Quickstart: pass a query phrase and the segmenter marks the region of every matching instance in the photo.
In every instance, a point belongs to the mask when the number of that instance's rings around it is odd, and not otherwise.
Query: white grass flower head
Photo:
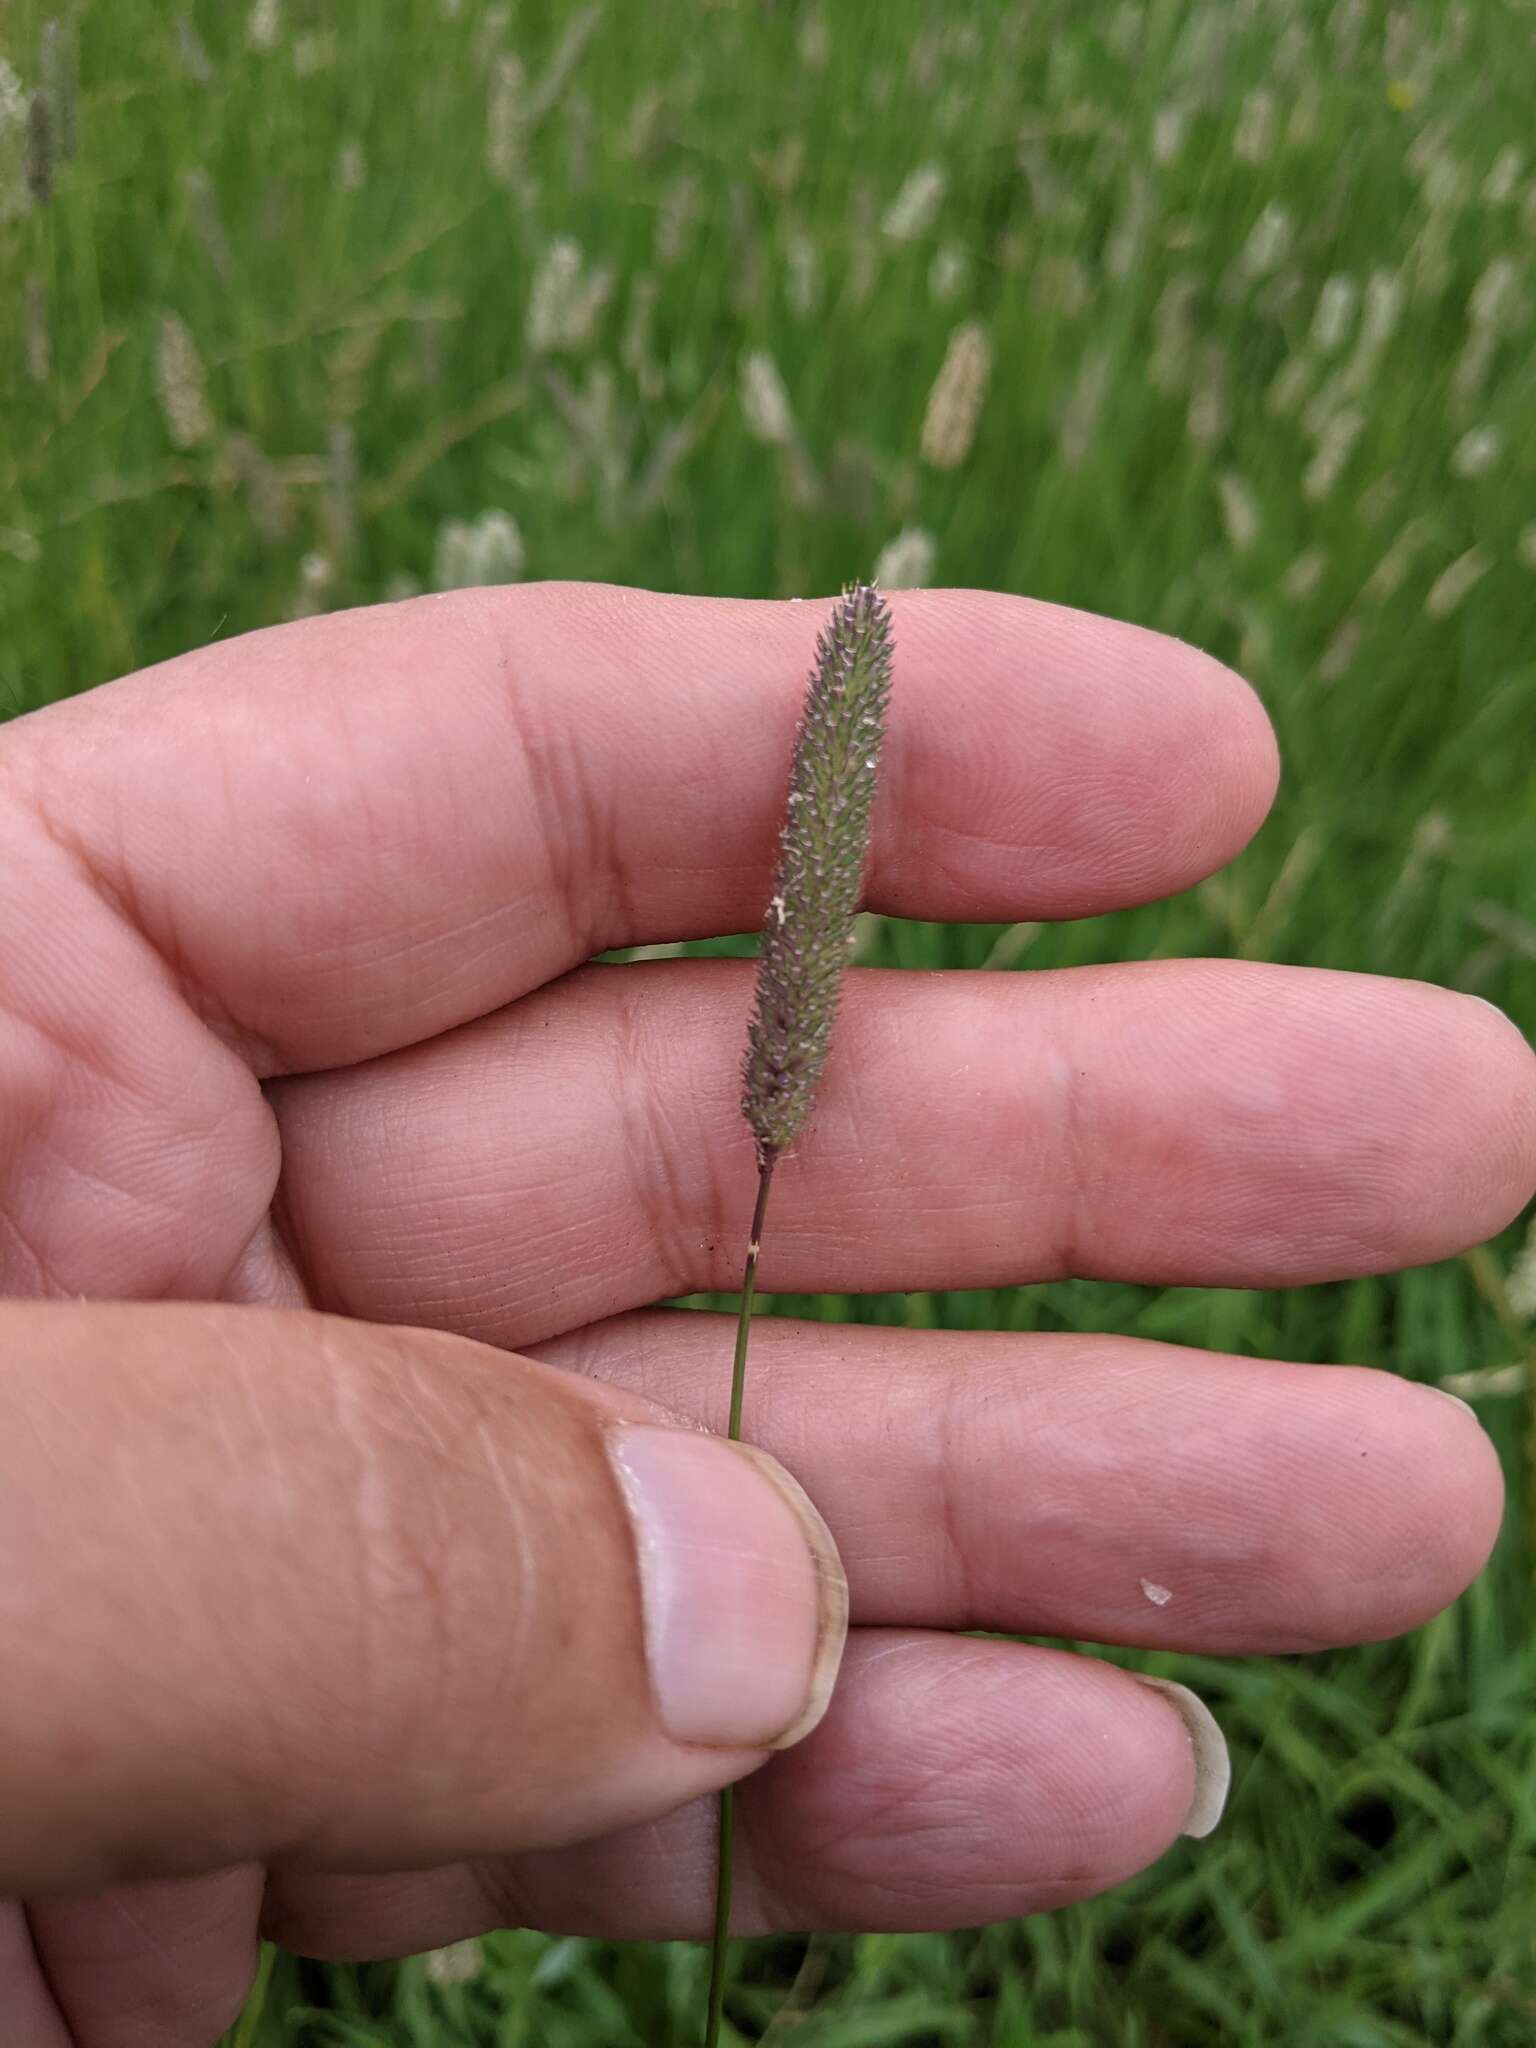
[[[474,578],[468,565],[472,546],[472,529],[469,522],[455,517],[444,520],[439,527],[435,542],[431,580],[433,589],[441,591],[472,587]]]
[[[19,76],[10,64],[0,56],[0,131],[17,132],[24,128],[27,116],[28,96]]]
[[[288,617],[295,619],[318,616],[330,609],[330,594],[336,579],[336,565],[330,556],[317,549],[305,554],[300,561],[298,587],[288,607]]]
[[[1207,341],[1199,347],[1191,381],[1191,394],[1186,413],[1186,433],[1193,442],[1202,447],[1213,447],[1225,437],[1229,423],[1228,378],[1230,365],[1226,349],[1219,342]]]
[[[977,321],[967,321],[954,329],[928,399],[920,442],[921,457],[931,466],[940,470],[958,468],[971,451],[992,371],[992,349],[985,330]]]
[[[1293,353],[1283,360],[1269,386],[1266,395],[1266,406],[1269,412],[1278,417],[1290,416],[1300,409],[1310,388],[1314,370],[1313,360],[1305,353]]]
[[[355,138],[348,138],[339,145],[336,160],[335,177],[338,188],[345,191],[356,192],[364,189],[367,182],[367,159],[361,142]]]
[[[29,202],[26,167],[29,101],[21,80],[4,58],[0,55],[0,222],[16,218],[26,210]]]
[[[1259,536],[1261,517],[1257,499],[1243,478],[1234,471],[1225,471],[1217,479],[1218,497],[1224,526],[1229,542],[1235,553],[1245,553]]]
[[[250,48],[263,52],[273,50],[280,41],[282,32],[282,19],[281,0],[254,0],[247,22],[246,41]]]
[[[943,243],[935,253],[928,274],[929,297],[938,305],[949,305],[959,298],[969,285],[971,276],[971,263],[968,251],[962,243],[953,240]]]
[[[1154,387],[1168,396],[1186,390],[1195,351],[1196,333],[1191,314],[1198,290],[1197,280],[1187,273],[1176,273],[1163,287],[1152,313],[1154,346],[1147,370]]]
[[[1485,204],[1496,206],[1507,204],[1516,194],[1523,174],[1525,161],[1524,153],[1518,144],[1510,143],[1501,149],[1483,182],[1481,196]]]
[[[536,272],[530,298],[527,328],[528,347],[536,354],[581,350],[590,344],[595,326],[614,284],[613,272],[607,265],[587,268],[581,247],[572,237],[558,236],[549,243]]]
[[[521,531],[515,519],[503,509],[489,509],[481,514],[474,528],[473,564],[479,583],[488,585],[512,582],[522,577],[526,564],[526,550]]]
[[[526,566],[526,550],[518,523],[504,510],[492,508],[483,512],[473,521],[451,518],[442,522],[434,550],[432,585],[438,591],[489,586],[518,580]]]
[[[1172,101],[1159,106],[1154,117],[1151,141],[1151,152],[1154,163],[1164,165],[1174,162],[1181,152],[1187,130],[1190,110],[1188,103],[1181,101]]]
[[[0,548],[20,562],[30,565],[40,560],[42,555],[42,545],[30,530],[0,525]]]
[[[782,377],[774,360],[766,351],[752,350],[742,357],[739,379],[740,398],[745,425],[753,438],[769,446],[787,448],[795,444],[797,433],[795,419]]]
[[[1473,401],[1484,386],[1501,340],[1520,325],[1527,309],[1520,286],[1521,270],[1510,257],[1499,255],[1488,264],[1469,293],[1467,312],[1468,332],[1453,375],[1453,391],[1463,406]]]
[[[1260,87],[1248,92],[1242,103],[1233,137],[1233,154],[1242,162],[1256,165],[1268,158],[1273,146],[1276,126],[1277,106],[1275,95],[1266,88]]]
[[[1334,632],[1320,658],[1318,666],[1318,677],[1325,682],[1336,682],[1349,670],[1357,655],[1363,638],[1361,624],[1354,617],[1345,619]]]
[[[458,1987],[474,1981],[481,1975],[485,1960],[483,1947],[479,1938],[469,1938],[428,1953],[423,1960],[424,1971],[429,1981],[441,1987]]]
[[[228,437],[224,452],[243,495],[256,531],[268,545],[275,547],[287,537],[292,523],[292,511],[287,490],[275,467],[263,449],[249,436],[237,433]]]
[[[910,173],[889,205],[882,221],[882,232],[887,240],[897,244],[905,244],[924,236],[931,228],[938,215],[947,186],[946,173],[940,165],[929,162]]]
[[[504,51],[496,56],[492,65],[487,96],[485,156],[489,173],[498,184],[510,186],[523,166],[526,123],[527,88],[524,67],[516,54]]]
[[[162,416],[169,439],[177,449],[188,450],[208,442],[214,434],[214,424],[206,394],[206,370],[190,330],[179,316],[168,312],[160,317],[155,356],[155,382]]]
[[[1520,316],[1520,270],[1515,261],[1507,255],[1500,255],[1493,258],[1480,274],[1468,297],[1468,321],[1474,327],[1503,333],[1518,324]]]
[[[1343,344],[1353,323],[1360,296],[1358,281],[1348,273],[1335,273],[1327,278],[1319,294],[1309,337],[1309,346],[1320,355],[1332,354]]]
[[[1484,550],[1474,545],[1449,565],[1434,582],[1425,598],[1424,613],[1431,619],[1444,618],[1456,610],[1493,566],[1491,560]]]
[[[1084,357],[1072,389],[1062,410],[1058,431],[1058,447],[1063,466],[1070,471],[1079,469],[1086,460],[1095,442],[1103,406],[1110,382],[1111,365],[1108,350],[1101,347],[1092,350]]]
[[[924,588],[930,586],[937,557],[937,545],[933,535],[923,527],[909,526],[902,529],[881,551],[876,566],[874,582],[880,589],[893,590]]]
[[[1527,569],[1536,572],[1536,521],[1523,526],[1517,540],[1516,547],[1517,560]]]
[[[178,53],[185,70],[195,83],[204,86],[212,85],[215,74],[213,63],[189,13],[184,12],[177,15],[175,25]]]
[[[1250,232],[1239,259],[1240,270],[1248,279],[1255,280],[1268,276],[1278,267],[1290,249],[1294,230],[1293,217],[1285,207],[1273,201],[1262,210]]]
[[[1281,586],[1283,594],[1294,602],[1304,602],[1312,596],[1323,580],[1328,564],[1328,557],[1322,548],[1312,547],[1305,550],[1294,559],[1283,576]]]
[[[1506,1296],[1509,1308],[1519,1318],[1527,1321],[1536,1320],[1536,1224],[1533,1225],[1525,1245],[1517,1255],[1509,1271],[1506,1283]]]
[[[1359,333],[1355,349],[1343,373],[1342,389],[1353,395],[1361,395],[1369,388],[1388,344],[1398,327],[1406,304],[1407,288],[1405,276],[1401,272],[1378,269],[1367,280]]]
[[[1303,494],[1310,502],[1317,502],[1329,495],[1338,481],[1366,424],[1365,415],[1358,407],[1344,407],[1330,415],[1322,427],[1314,456],[1303,475],[1302,484]]]
[[[802,228],[794,227],[787,233],[785,243],[786,298],[797,317],[804,320],[814,315],[820,303],[821,293],[820,255],[814,238]]]
[[[579,244],[572,237],[558,236],[552,240],[544,252],[535,275],[530,301],[528,320],[528,345],[537,352],[543,352],[559,345],[565,329],[569,307],[579,287],[583,264],[583,255]]]
[[[1471,428],[1457,443],[1450,458],[1450,466],[1454,474],[1469,479],[1481,477],[1494,467],[1503,453],[1505,442],[1501,429],[1493,425],[1482,425]]]
[[[798,39],[798,49],[801,62],[808,72],[824,71],[830,59],[832,44],[830,25],[825,11],[818,6],[803,16]]]
[[[291,46],[291,59],[295,76],[310,77],[336,68],[340,57],[340,44],[337,34],[329,30],[315,30],[295,37]]]
[[[1403,585],[1419,556],[1434,543],[1439,534],[1438,522],[1427,514],[1410,518],[1395,536],[1365,583],[1362,594],[1370,602],[1383,603],[1391,599]]]

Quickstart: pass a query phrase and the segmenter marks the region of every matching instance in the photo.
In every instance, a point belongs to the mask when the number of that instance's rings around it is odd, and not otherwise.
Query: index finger
[[[130,915],[196,998],[265,1073],[343,1065],[418,1041],[492,1010],[605,948],[753,929],[768,892],[795,724],[824,604],[684,598],[592,585],[551,584],[457,593],[280,627],[197,652],[21,721],[0,736],[0,764],[110,902]],[[1277,760],[1268,721],[1247,685],[1197,650],[1142,629],[1014,596],[945,590],[894,596],[895,676],[868,894],[870,908],[898,916],[964,920],[1077,917],[1152,899],[1189,885],[1233,856],[1261,822],[1273,794]]]

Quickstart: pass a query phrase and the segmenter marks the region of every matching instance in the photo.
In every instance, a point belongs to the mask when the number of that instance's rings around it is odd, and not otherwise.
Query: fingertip
[[[1506,1013],[1478,997],[1423,982],[1411,985],[1428,999],[1423,1011],[1427,1031],[1438,1025],[1430,1045],[1416,1049],[1422,1061],[1420,1096],[1425,1113],[1414,1134],[1423,1162],[1421,1185],[1432,1202],[1437,1195],[1455,1222],[1445,1251],[1459,1250],[1494,1236],[1516,1218],[1536,1193],[1536,1055],[1525,1035]]]
[[[1182,871],[1184,887],[1216,871],[1244,849],[1267,819],[1278,787],[1281,767],[1278,743],[1272,722],[1256,690],[1242,675],[1194,644],[1143,628],[1131,628],[1144,663],[1157,673],[1170,701],[1170,728],[1166,758],[1172,816],[1199,823],[1198,833],[1191,829]]]
[[[1197,655],[1208,671],[1216,671],[1210,687],[1221,697],[1221,716],[1212,721],[1216,784],[1230,790],[1230,850],[1223,858],[1232,858],[1250,842],[1268,818],[1278,790],[1282,766],[1277,733],[1259,693],[1249,681],[1210,656],[1188,647],[1184,652]]]
[[[935,868],[965,885],[967,917],[1088,915],[1173,894],[1219,868],[1247,843],[1268,813],[1279,777],[1278,751],[1269,719],[1251,686],[1211,655],[1150,628],[1008,593],[951,588],[894,595],[897,676],[892,701],[893,772],[903,811],[897,859],[876,860],[877,882],[894,915],[922,915],[924,880]]]
[[[1139,856],[1166,894],[1191,885],[1223,867],[1247,845],[1267,819],[1278,787],[1281,765],[1276,733],[1258,693],[1244,677],[1201,647],[1145,626],[1073,612],[1078,631],[1093,650],[1092,664],[1121,696],[1141,698],[1141,718],[1127,720],[1125,770],[1133,782],[1134,801],[1126,806],[1128,821],[1141,820],[1145,841]]]
[[[1464,997],[1480,1011],[1480,1028],[1490,1075],[1507,1097],[1509,1109],[1509,1182],[1505,1197],[1511,1214],[1504,1221],[1512,1220],[1536,1195],[1536,1050],[1525,1033],[1506,1012],[1479,996]]]
[[[1476,1578],[1491,1554],[1502,1523],[1504,1487],[1498,1452],[1471,1410],[1438,1389],[1380,1370],[1342,1366],[1326,1370],[1306,1411],[1297,1410],[1292,1484],[1316,1502],[1307,1540],[1271,1562],[1282,1573],[1295,1626],[1276,1641],[1276,1648],[1314,1649],[1387,1639],[1421,1626],[1454,1602]]]
[[[1472,1406],[1444,1389],[1428,1384],[1398,1381],[1400,1396],[1420,1439],[1413,1466],[1420,1477],[1415,1489],[1420,1521],[1440,1539],[1426,1550],[1418,1597],[1423,1610],[1416,1620],[1426,1620],[1456,1600],[1476,1578],[1490,1559],[1502,1526],[1505,1496],[1503,1469],[1497,1449]]]
[[[1081,1785],[1094,1785],[1100,1805],[1098,1821],[1106,1847],[1101,1872],[1089,1890],[1101,1890],[1155,1863],[1182,1834],[1205,1834],[1215,1826],[1225,1800],[1229,1772],[1224,1741],[1211,1713],[1182,1685],[1101,1665],[1109,1686],[1082,1694],[1077,1741],[1067,1746]],[[1088,1748],[1097,1760],[1091,1766],[1083,1752]]]

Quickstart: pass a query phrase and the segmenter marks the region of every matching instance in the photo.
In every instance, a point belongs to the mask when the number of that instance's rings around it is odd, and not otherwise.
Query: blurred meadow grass
[[[0,16],[0,255],[9,317],[0,358],[0,700],[19,711],[198,643],[285,617],[470,581],[585,576],[703,592],[818,595],[881,563],[886,580],[995,586],[1122,615],[1199,642],[1252,676],[1278,722],[1288,769],[1273,820],[1231,872],[1167,905],[1040,931],[865,921],[860,957],[883,965],[1018,968],[1173,954],[1241,955],[1430,978],[1536,1018],[1536,167],[1530,118],[1536,33],[1532,1],[1064,0],[610,1],[262,0],[169,7],[138,0],[12,0]],[[1273,1295],[1088,1285],[778,1305],[899,1325],[1109,1329],[1292,1359],[1361,1361],[1470,1390],[1507,1460],[1513,1502],[1497,1560],[1457,1609],[1410,1638],[1351,1653],[1268,1661],[1151,1660],[1210,1699],[1234,1746],[1235,1792],[1224,1826],[1101,1902],[975,1934],[764,1942],[746,1953],[734,2017],[806,2047],[1514,2044],[1536,2038],[1536,1549],[1531,1538],[1533,1265],[1517,1229],[1482,1255],[1395,1277]],[[702,1995],[704,1952],[509,1935],[398,1968],[325,1969],[278,1958],[241,2042],[587,2048],[690,2041]]]

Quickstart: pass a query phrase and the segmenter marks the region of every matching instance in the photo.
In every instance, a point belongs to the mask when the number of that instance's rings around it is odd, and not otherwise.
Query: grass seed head
[[[940,470],[957,468],[971,451],[991,372],[992,354],[987,334],[978,322],[968,321],[955,328],[928,399],[921,439],[921,456],[931,466]]]
[[[187,450],[207,442],[214,434],[214,425],[206,395],[206,371],[191,332],[178,315],[168,313],[161,316],[156,347],[155,368],[157,393],[168,437],[177,449]]]
[[[765,922],[745,1065],[742,1109],[764,1164],[794,1139],[806,1120],[827,1057],[842,976],[850,955],[868,853],[879,754],[890,687],[892,642],[889,608],[874,586],[859,583],[846,591],[821,635],[796,741],[774,890]]]

